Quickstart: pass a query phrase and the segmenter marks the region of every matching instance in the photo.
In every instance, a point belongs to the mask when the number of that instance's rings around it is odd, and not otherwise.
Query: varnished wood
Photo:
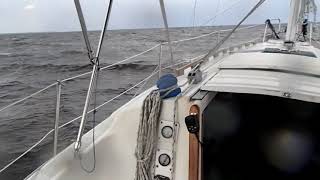
[[[190,134],[189,137],[189,180],[198,180],[199,174],[199,146],[198,141],[195,135],[194,134]]]
[[[199,143],[195,134],[189,134],[189,180],[200,180],[198,179],[199,175]],[[189,113],[192,114],[196,114],[199,116],[199,114],[200,110],[198,106],[194,105],[192,106],[191,107]],[[197,118],[199,121],[199,117]]]

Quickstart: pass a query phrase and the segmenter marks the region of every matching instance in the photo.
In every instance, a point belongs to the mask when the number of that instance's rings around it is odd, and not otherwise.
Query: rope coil
[[[99,109],[108,104],[112,102],[116,99],[122,96],[140,85],[144,83],[150,79],[160,71],[158,70],[157,70],[149,76],[135,85],[120,94],[100,105],[95,108],[97,109],[88,111],[88,115],[94,111]],[[45,140],[50,134],[54,132],[52,128],[48,133],[43,136],[43,137],[27,150],[20,155],[1,169],[0,170],[0,174],[16,162]],[[12,103],[4,107],[0,108],[0,112],[1,112],[13,106],[33,97],[39,94],[52,87],[56,86],[57,82],[56,82],[52,84],[51,84],[44,88],[26,97]],[[137,57],[149,52],[161,46],[161,44],[157,44],[157,45],[154,46],[138,54],[132,56],[120,61],[110,65],[100,68],[100,70],[102,70],[110,68],[122,63],[126,62]],[[202,38],[216,33],[223,32],[231,31],[233,29],[224,29],[226,30],[216,31],[196,37],[185,39],[174,41],[171,43],[178,43],[193,40]],[[91,71],[82,74],[65,79],[60,81],[61,83],[65,82],[85,76],[90,74],[92,73]],[[72,123],[80,119],[83,116],[79,116],[59,126],[59,129],[63,128]],[[184,61],[162,68],[163,69],[167,69],[185,63]],[[262,25],[253,25],[255,26],[250,26],[237,29],[240,30],[249,29],[257,27]],[[201,58],[205,56],[205,54],[204,54],[197,57],[190,59],[190,61],[196,59]],[[162,45],[165,45],[167,43],[163,43]],[[316,41],[316,42],[320,44],[320,43]]]
[[[158,70],[153,73],[146,78],[136,84],[130,88],[118,95],[109,100],[93,109],[89,111],[88,110],[88,114],[92,113],[92,112],[96,111],[106,105],[110,103],[137,87],[150,79],[154,76],[160,71]],[[54,129],[51,129],[48,133],[43,136],[43,137],[27,150],[8,164],[1,169],[0,168],[0,173],[1,173],[11,166],[13,164],[20,159],[45,140],[50,134],[54,132]],[[83,116],[79,116],[59,126],[59,129],[63,128],[72,123],[73,123],[81,118]],[[164,69],[167,69],[172,67],[175,65],[181,64],[181,62],[179,63],[165,67]]]
[[[157,142],[157,132],[159,121],[160,114],[161,110],[161,103],[162,103],[159,91],[155,90],[150,93],[145,99],[143,103],[141,119],[139,125],[137,143],[135,155],[137,159],[137,164],[136,175],[135,180],[151,180],[152,178],[151,172],[150,170],[152,166],[152,160],[155,154],[155,149]]]

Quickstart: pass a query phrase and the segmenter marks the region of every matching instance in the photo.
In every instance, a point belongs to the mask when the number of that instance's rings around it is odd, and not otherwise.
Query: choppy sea
[[[63,32],[59,33],[0,34],[0,109],[33,93],[57,81],[86,72],[91,71],[92,66],[89,62],[81,32]],[[56,86],[45,91],[12,107],[0,112],[0,169],[28,149],[44,135],[54,127],[56,96]],[[99,74],[98,88],[96,94],[97,100],[95,104],[99,105],[128,89],[148,76],[157,66],[159,58],[159,47],[154,50],[115,67],[103,70]],[[102,50],[100,61],[101,66],[106,66],[144,51],[165,40],[165,33],[163,29],[141,29],[139,30],[122,30],[108,31]],[[90,76],[88,75],[63,83],[62,89],[60,117],[60,125],[81,115],[84,104]],[[40,165],[47,161],[53,154],[53,135],[50,135],[46,140],[0,174],[0,180],[10,180],[23,179]],[[174,61],[179,62],[204,54],[218,42],[227,33],[221,33],[202,38],[173,45]],[[156,76],[145,85],[134,89],[100,109],[96,115],[97,123],[101,122],[115,110],[128,101],[137,93],[155,84]],[[221,29],[228,29],[232,26],[224,26],[222,27],[183,28],[175,28],[170,30],[171,38],[175,40],[188,38],[203,35]],[[75,141],[80,121],[76,121],[59,130],[58,150],[60,151]],[[256,28],[236,32],[224,46],[237,44],[262,36],[264,25]],[[99,36],[99,31],[89,33],[92,46],[96,48]],[[162,59],[164,64],[170,64],[169,48],[164,46]],[[92,127],[92,114],[86,127],[86,131]]]

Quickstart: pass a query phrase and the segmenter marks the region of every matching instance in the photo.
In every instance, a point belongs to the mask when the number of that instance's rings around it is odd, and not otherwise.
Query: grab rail
[[[36,92],[26,97],[21,99],[1,108],[0,111],[1,112],[20,103],[33,97],[51,88],[52,87],[57,86],[57,100],[56,115],[55,128],[51,130],[46,134],[37,142],[23,153],[1,169],[0,170],[0,174],[4,171],[17,161],[20,159],[46,139],[51,133],[56,132],[54,136],[54,142],[58,141],[57,140],[58,134],[57,135],[58,130],[80,119],[82,116],[77,117],[59,126],[58,127],[60,100],[61,92],[59,92],[59,87],[62,83],[82,77],[88,75],[89,75],[93,72],[91,71],[81,74],[55,82]],[[110,103],[143,83],[162,71],[162,70],[170,68],[181,64],[186,62],[181,62],[161,68],[162,64],[161,60],[162,46],[168,44],[168,42],[164,42],[156,45],[142,52],[124,59],[113,64],[102,67],[100,70],[108,69],[133,59],[149,52],[159,47],[160,47],[159,60],[158,70],[154,72],[146,78],[130,88],[120,94],[100,105],[96,107],[95,111]],[[206,34],[190,38],[180,40],[172,41],[173,44],[194,40],[209,36],[218,33],[231,31],[233,29],[226,29],[224,30],[216,31]],[[256,25],[239,28],[237,31],[258,27],[263,25]],[[53,154],[55,155],[57,151],[57,144],[54,145]],[[93,109],[89,111],[88,110],[87,114],[93,113],[94,109]],[[205,54],[192,59],[196,59],[205,55]]]

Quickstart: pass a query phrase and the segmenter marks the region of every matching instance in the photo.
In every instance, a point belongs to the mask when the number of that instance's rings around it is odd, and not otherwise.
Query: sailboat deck
[[[305,55],[301,55],[281,53],[266,53],[261,50],[264,49],[269,45],[265,43],[250,48],[254,52],[245,52],[236,53],[227,57],[222,61],[215,65],[217,70],[216,74],[200,88],[203,90],[209,91],[226,92],[260,94],[283,97],[313,102],[320,102],[320,61],[317,52],[311,46],[303,48],[305,51],[313,54],[317,57],[310,57]],[[261,49],[258,52],[257,49]]]
[[[312,57],[307,57],[303,55],[282,54],[278,53],[271,53],[255,52],[250,53],[238,53],[227,57],[224,61],[219,64],[219,69],[223,70],[224,69],[258,69],[267,70],[282,71],[286,71],[291,72],[295,74],[307,74],[315,76],[320,76],[320,59]]]
[[[205,84],[205,85],[200,88],[203,90],[210,91],[225,92],[244,93],[259,94],[263,94],[282,97],[283,96],[290,98],[314,102],[320,102],[320,79],[316,77],[311,77],[303,75],[291,74],[280,72],[275,72],[256,70],[222,70]]]

